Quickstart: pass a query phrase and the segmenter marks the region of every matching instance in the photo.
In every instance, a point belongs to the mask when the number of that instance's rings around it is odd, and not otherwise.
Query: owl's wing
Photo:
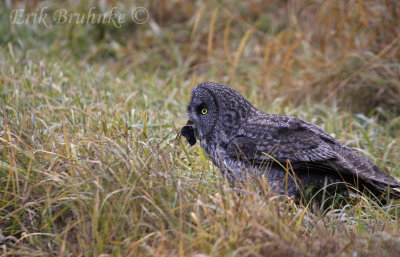
[[[288,160],[296,171],[296,167],[320,174],[327,172],[334,172],[337,174],[345,176],[350,180],[360,179],[363,183],[367,183],[382,192],[389,185],[399,190],[399,183],[372,162],[361,156],[353,149],[343,146],[324,131],[318,127],[304,122],[291,127],[256,125],[246,126],[241,132],[231,140],[227,147],[227,154],[232,158],[240,159],[248,161],[252,164],[259,165],[266,162],[278,162],[285,166]]]
[[[279,128],[270,127],[266,128],[260,125],[259,127],[252,126],[250,131],[244,131],[239,135],[233,138],[227,148],[228,153],[232,158],[241,156],[258,163],[268,160],[274,160],[285,163],[288,159],[292,162],[318,162],[336,158],[337,154],[330,146],[330,141],[326,141],[324,134],[323,137],[304,127],[299,126],[291,128],[285,127],[286,128],[278,127]]]

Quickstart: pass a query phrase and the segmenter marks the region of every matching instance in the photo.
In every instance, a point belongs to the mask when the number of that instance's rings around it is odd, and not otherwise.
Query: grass
[[[262,4],[257,1],[195,4],[188,2],[136,2],[137,6],[145,6],[151,15],[150,20],[142,25],[126,22],[120,29],[108,24],[56,24],[51,30],[40,24],[11,24],[8,18],[15,8],[26,8],[27,12],[49,5],[49,14],[62,7],[71,12],[86,13],[93,5],[104,11],[115,5],[126,12],[133,6],[129,1],[104,1],[104,7],[93,1],[74,2],[22,1],[0,3],[0,97],[0,236],[1,254],[5,256],[345,256],[398,256],[400,252],[399,203],[394,201],[382,206],[366,197],[352,199],[344,205],[327,209],[324,213],[313,211],[313,207],[295,204],[292,200],[274,196],[264,184],[231,188],[222,178],[198,145],[191,147],[185,142],[176,139],[177,133],[186,120],[185,113],[191,88],[198,83],[208,80],[226,83],[243,94],[258,107],[267,112],[289,114],[318,124],[344,144],[357,148],[391,175],[400,177],[400,151],[399,4],[395,1],[319,1],[270,1]]]

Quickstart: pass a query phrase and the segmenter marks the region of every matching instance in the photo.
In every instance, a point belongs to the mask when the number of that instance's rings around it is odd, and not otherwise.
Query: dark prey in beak
[[[187,124],[183,127],[182,128],[180,132],[182,136],[184,136],[191,146],[195,145],[196,143],[195,130],[192,125],[193,124],[191,120],[188,120]]]

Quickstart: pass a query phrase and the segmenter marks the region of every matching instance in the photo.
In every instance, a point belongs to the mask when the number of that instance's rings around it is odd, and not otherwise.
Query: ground
[[[61,256],[400,256],[400,204],[394,200],[383,206],[366,197],[349,198],[346,202],[321,211],[313,204],[296,204],[290,199],[274,196],[263,182],[232,189],[197,145],[193,147],[175,137],[186,120],[185,112],[192,87],[206,80],[227,84],[238,91],[264,112],[293,115],[319,125],[342,143],[357,149],[391,175],[400,178],[400,6],[394,1],[327,1],[221,1],[217,2],[159,1],[68,1],[62,3],[46,1],[7,1],[0,3],[0,155],[0,242],[2,255]],[[93,22],[80,23],[75,18],[88,13],[93,6],[97,14],[110,13],[112,9],[127,16],[123,24]],[[73,18],[67,21],[57,20],[55,14],[62,9]],[[14,20],[15,9],[25,9],[22,19]],[[30,14],[39,14],[45,7],[46,23]],[[138,13],[137,7],[145,7],[148,13]]]

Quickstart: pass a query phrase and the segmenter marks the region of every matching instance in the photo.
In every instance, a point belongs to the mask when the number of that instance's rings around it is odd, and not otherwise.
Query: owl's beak
[[[185,125],[186,126],[188,126],[195,127],[195,123],[193,121],[191,117],[190,117]]]
[[[194,146],[192,145],[196,144],[196,137],[197,131],[194,122],[190,119],[189,119],[184,127],[183,126],[180,132],[182,136],[184,136],[191,146]]]

